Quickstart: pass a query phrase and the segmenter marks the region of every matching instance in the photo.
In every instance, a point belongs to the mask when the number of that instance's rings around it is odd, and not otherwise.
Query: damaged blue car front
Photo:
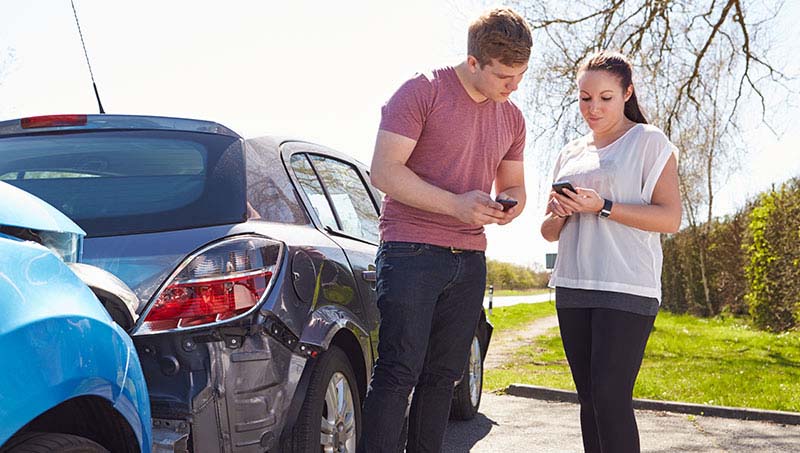
[[[71,268],[78,270],[84,232],[62,213],[33,195],[0,181],[0,329],[0,421],[0,452],[27,451],[150,452],[152,443],[148,394],[137,353],[129,336],[112,317],[96,294]],[[106,292],[107,299],[122,300],[111,292]]]

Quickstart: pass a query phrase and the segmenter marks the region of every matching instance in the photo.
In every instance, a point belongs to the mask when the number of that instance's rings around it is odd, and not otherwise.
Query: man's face
[[[507,101],[511,93],[517,90],[520,82],[528,68],[528,63],[511,66],[507,66],[494,59],[481,68],[477,61],[470,56],[472,69],[475,76],[475,88],[483,95],[495,102],[503,102]]]

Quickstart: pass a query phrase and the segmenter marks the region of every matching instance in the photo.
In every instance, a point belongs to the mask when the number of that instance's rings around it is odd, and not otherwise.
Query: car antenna
[[[105,114],[100,98],[96,83],[94,78],[93,73],[84,40],[79,22],[78,17],[73,0],[70,0],[79,34],[83,48],[89,70],[94,90],[98,104],[100,114]]]

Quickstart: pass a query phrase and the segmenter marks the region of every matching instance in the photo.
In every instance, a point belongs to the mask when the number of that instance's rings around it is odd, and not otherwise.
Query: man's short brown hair
[[[496,58],[501,64],[508,66],[514,66],[527,63],[530,56],[532,41],[531,31],[525,19],[509,8],[498,8],[488,11],[472,22],[469,28],[468,39],[468,54],[476,58],[482,68]]]

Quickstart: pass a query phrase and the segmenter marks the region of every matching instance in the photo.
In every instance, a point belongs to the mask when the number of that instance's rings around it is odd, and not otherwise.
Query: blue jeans
[[[358,452],[397,452],[410,392],[414,390],[409,416],[407,452],[440,452],[448,420],[454,384],[462,375],[468,358],[469,348],[481,313],[486,277],[484,252],[455,250],[421,243],[385,242],[380,246],[376,262],[378,275],[377,291],[381,322],[379,333],[378,356],[363,412],[363,428]]]

